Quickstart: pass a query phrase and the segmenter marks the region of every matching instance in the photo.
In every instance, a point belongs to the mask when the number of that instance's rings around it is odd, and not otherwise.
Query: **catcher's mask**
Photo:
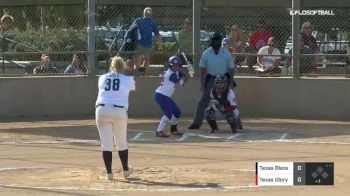
[[[175,56],[171,56],[169,59],[168,64],[169,62],[169,66],[171,69],[173,65],[179,65],[177,66],[182,67],[182,63],[183,65],[182,61],[178,56],[174,55]]]
[[[214,83],[215,88],[221,92],[227,91],[226,90],[228,86],[228,80],[227,76],[223,75],[217,75],[215,79],[215,85]]]

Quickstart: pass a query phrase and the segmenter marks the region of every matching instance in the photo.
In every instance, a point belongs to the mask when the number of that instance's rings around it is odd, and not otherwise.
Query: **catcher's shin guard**
[[[214,133],[216,129],[217,130],[218,130],[218,126],[216,120],[207,119],[207,121],[211,129],[212,130],[208,133]]]
[[[212,108],[208,107],[210,108],[206,108],[204,113],[206,121],[207,120],[216,120],[215,112]]]
[[[243,127],[242,122],[240,116],[241,115],[238,115],[237,122],[238,129],[241,129],[242,131]]]
[[[238,126],[237,119],[234,113],[227,113],[226,115],[226,119],[231,128],[232,133],[236,133],[237,131]]]

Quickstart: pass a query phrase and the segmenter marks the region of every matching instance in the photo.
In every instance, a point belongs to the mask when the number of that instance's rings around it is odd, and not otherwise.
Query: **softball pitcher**
[[[112,165],[112,153],[115,141],[123,169],[123,174],[125,178],[129,177],[132,172],[133,174],[133,168],[128,165],[128,153],[127,134],[128,106],[129,92],[135,89],[135,82],[133,76],[128,76],[124,74],[126,67],[122,58],[117,56],[112,59],[110,67],[110,72],[99,77],[98,84],[98,88],[99,90],[96,102],[96,122],[101,142],[101,147],[103,158],[105,164],[108,180],[113,180]]]

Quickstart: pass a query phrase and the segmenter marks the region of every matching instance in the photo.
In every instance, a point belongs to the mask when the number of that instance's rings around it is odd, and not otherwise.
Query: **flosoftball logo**
[[[290,10],[290,15],[316,15],[329,16],[333,16],[335,15],[333,11],[334,10]]]

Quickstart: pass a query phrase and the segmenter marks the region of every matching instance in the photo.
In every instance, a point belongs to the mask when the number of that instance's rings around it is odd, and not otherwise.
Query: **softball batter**
[[[133,76],[124,75],[126,67],[122,58],[117,56],[112,59],[110,67],[110,72],[99,77],[98,84],[99,93],[96,102],[96,122],[101,142],[101,147],[103,158],[105,164],[108,180],[113,180],[112,165],[112,154],[114,143],[116,144],[123,169],[123,174],[125,178],[129,177],[132,172],[133,174],[133,168],[128,165],[128,155],[127,134],[128,106],[129,92],[135,89],[135,82]]]
[[[182,71],[182,65],[183,63],[179,57],[175,55],[169,58],[169,69],[165,73],[160,86],[156,90],[155,95],[155,99],[158,104],[163,112],[163,116],[160,121],[159,125],[156,131],[156,136],[161,137],[169,137],[170,135],[164,132],[166,125],[170,120],[171,124],[170,134],[181,136],[183,133],[178,131],[177,124],[181,115],[181,111],[174,101],[171,98],[171,97],[175,91],[176,86],[179,84],[184,84],[188,79],[188,74],[184,74]]]

